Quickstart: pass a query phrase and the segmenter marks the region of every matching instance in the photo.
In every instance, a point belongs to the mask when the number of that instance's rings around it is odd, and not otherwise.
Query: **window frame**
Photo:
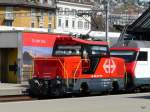
[[[60,17],[58,20],[58,27],[62,27],[62,19]]]
[[[67,18],[65,21],[65,28],[69,28],[69,20]]]
[[[78,29],[83,29],[83,21],[79,20],[78,23]]]

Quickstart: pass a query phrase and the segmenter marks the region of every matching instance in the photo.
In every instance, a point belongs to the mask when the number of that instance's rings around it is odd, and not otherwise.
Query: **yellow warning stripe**
[[[64,74],[66,74],[67,78],[67,87],[69,85],[68,78],[68,73],[65,67],[65,63],[63,66],[63,64],[59,58],[57,58],[64,70]]]

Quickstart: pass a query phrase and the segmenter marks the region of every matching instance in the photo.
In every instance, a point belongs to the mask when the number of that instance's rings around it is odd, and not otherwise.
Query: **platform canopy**
[[[137,20],[136,20],[130,25],[127,27],[127,32],[135,34],[133,33],[150,33],[150,7],[144,12],[143,13]]]
[[[150,35],[149,37],[150,33],[150,6],[146,11],[141,14],[139,18],[136,19],[133,23],[126,27],[126,28],[121,35],[118,42],[122,40],[141,40],[150,41]]]

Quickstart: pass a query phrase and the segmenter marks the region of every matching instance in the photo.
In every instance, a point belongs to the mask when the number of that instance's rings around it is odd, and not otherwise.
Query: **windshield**
[[[67,56],[80,55],[81,53],[81,45],[59,45],[55,47],[53,55],[58,56]]]
[[[107,46],[100,46],[93,45],[89,46],[86,48],[88,52],[89,55],[96,55],[103,56],[101,55],[106,56],[108,52],[108,50]]]
[[[90,45],[58,45],[54,48],[53,55],[56,56],[81,56],[85,50],[88,54],[89,55],[100,55],[98,56],[103,55],[107,55],[108,51],[107,53],[108,49],[107,46]]]
[[[112,50],[110,53],[111,56],[118,57],[125,59],[126,62],[131,62],[135,60],[136,58],[136,52],[134,51],[126,51],[128,50],[124,51],[126,50],[122,51],[116,50]]]

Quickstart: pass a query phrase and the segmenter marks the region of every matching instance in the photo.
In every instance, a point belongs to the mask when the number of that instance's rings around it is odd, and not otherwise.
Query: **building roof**
[[[112,48],[121,48],[119,49],[126,48],[150,48],[150,41],[145,41],[131,40],[126,40],[122,43],[118,43],[112,46]]]
[[[143,32],[148,33],[150,30],[150,6],[141,16],[130,25],[127,27],[127,32],[132,33],[145,33]]]
[[[32,2],[28,0],[0,0],[0,6],[15,6],[19,7],[17,6],[25,7],[38,8],[47,9],[47,10],[51,9],[55,9],[56,8],[56,4],[55,4],[54,0],[51,0],[54,2],[52,4],[44,3],[42,4],[38,2]]]

